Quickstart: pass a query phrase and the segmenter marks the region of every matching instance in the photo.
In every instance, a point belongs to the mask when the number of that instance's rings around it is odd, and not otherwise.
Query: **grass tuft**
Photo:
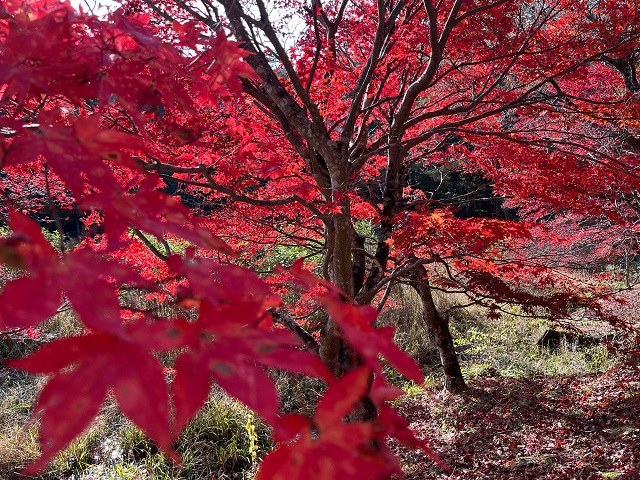
[[[483,377],[506,377],[519,378],[523,376],[602,372],[611,368],[618,360],[603,342],[584,346],[564,342],[555,350],[540,348],[536,343],[549,326],[542,320],[522,318],[517,307],[512,308],[512,314],[504,314],[498,319],[487,319],[486,309],[476,306],[459,307],[465,303],[465,297],[459,294],[450,294],[434,291],[434,300],[439,311],[449,319],[449,324],[464,375],[468,379]],[[440,361],[434,343],[422,321],[420,300],[410,287],[400,286],[393,293],[391,307],[382,313],[379,320],[380,324],[397,326],[395,342],[417,360],[431,383],[441,378]]]
[[[41,476],[30,478],[47,479],[101,480],[114,479],[122,480],[133,479],[194,479],[211,478],[241,480],[253,478],[260,458],[273,447],[270,428],[245,407],[215,388],[205,406],[183,431],[175,446],[183,459],[183,467],[177,467],[138,429],[120,413],[114,401],[108,401],[97,418],[86,432],[55,458]],[[39,454],[37,439],[38,424],[28,419],[42,380],[13,370],[1,369],[3,383],[0,392],[0,471],[5,479],[19,478],[20,469],[35,460]]]

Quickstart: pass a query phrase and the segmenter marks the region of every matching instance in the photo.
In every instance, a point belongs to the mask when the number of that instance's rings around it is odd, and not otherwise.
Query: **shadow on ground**
[[[483,378],[475,380],[467,393],[459,396],[426,394],[405,401],[400,408],[416,431],[430,440],[432,447],[454,471],[449,478],[494,479],[640,479],[640,373],[619,369],[607,373],[556,377],[508,378]],[[445,479],[447,475],[417,453],[398,448],[408,479]]]

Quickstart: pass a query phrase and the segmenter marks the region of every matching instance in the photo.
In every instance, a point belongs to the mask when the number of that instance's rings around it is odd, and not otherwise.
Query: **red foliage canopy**
[[[495,314],[505,300],[521,304],[532,311],[540,304],[559,316],[575,303],[598,310],[596,290],[589,292],[556,270],[577,260],[570,248],[586,220],[602,219],[615,224],[621,236],[637,234],[637,93],[638,11],[635,1],[533,1],[431,0],[312,2],[312,9],[297,1],[280,8],[281,20],[270,17],[264,2],[257,0],[255,13],[236,0],[220,0],[229,36],[210,1],[203,12],[187,1],[160,6],[135,0],[102,17],[75,11],[64,2],[6,1],[0,9],[0,189],[11,234],[0,240],[0,260],[21,274],[5,285],[0,296],[0,328],[31,328],[54,313],[64,295],[88,330],[83,336],[56,340],[12,366],[52,376],[37,404],[43,456],[30,470],[39,470],[89,424],[110,391],[125,414],[173,457],[172,442],[206,399],[212,380],[270,422],[281,445],[265,459],[261,477],[384,478],[401,469],[382,441],[392,436],[436,458],[387,404],[401,393],[386,384],[379,355],[408,378],[420,382],[420,368],[392,343],[392,329],[374,328],[375,301],[381,309],[393,285],[405,281],[420,291],[426,315],[443,335],[441,358],[454,353],[447,326],[432,308],[431,288],[460,291]],[[283,369],[324,379],[329,387],[313,419],[279,415],[279,396],[265,368]],[[481,174],[491,195],[505,196],[508,206],[520,209],[521,219],[465,218],[456,211],[460,203],[484,200],[473,191],[441,196],[446,177],[452,173]],[[319,357],[307,350],[298,336],[274,324],[286,301],[290,291],[300,303],[285,306],[302,317],[320,306],[326,313]],[[264,278],[241,264],[273,272],[273,257],[265,253],[265,245],[296,247],[316,264],[320,279],[295,262]],[[169,318],[121,304],[118,294],[133,287],[177,308]],[[167,385],[155,353],[179,349],[175,379]],[[62,211],[82,216],[83,236],[65,244]],[[57,250],[48,243],[31,217],[51,219],[62,236]],[[304,26],[294,49],[287,50],[279,35],[292,17]],[[378,411],[374,419],[344,422],[366,399]],[[420,183],[423,172],[443,175],[431,188]],[[625,242],[591,254],[604,258]],[[338,363],[338,353],[347,351],[347,367]],[[564,229],[548,229],[550,215]]]
[[[286,442],[268,457],[263,476],[277,477],[282,457],[291,460],[289,468],[303,474],[293,457],[311,458],[320,465],[334,465],[336,475],[363,468],[375,479],[401,469],[386,448],[373,448],[374,443],[390,435],[431,452],[390,409],[386,402],[399,394],[384,385],[378,352],[417,382],[421,373],[412,360],[392,343],[388,333],[370,327],[376,315],[345,302],[332,285],[323,282],[323,302],[337,314],[346,339],[362,352],[367,364],[343,379],[334,378],[316,356],[301,349],[300,341],[286,330],[274,328],[269,311],[281,303],[265,282],[248,269],[212,260],[218,254],[232,254],[232,250],[173,197],[157,189],[161,177],[143,170],[139,155],[155,156],[153,144],[146,143],[145,116],[169,107],[195,115],[203,105],[216,106],[226,89],[239,94],[238,76],[251,77],[251,70],[241,59],[248,54],[221,33],[205,42],[209,48],[197,59],[209,65],[207,69],[193,68],[193,52],[184,52],[164,41],[145,15],[125,16],[119,11],[102,20],[45,1],[9,3],[2,9],[0,79],[4,115],[0,117],[2,164],[8,176],[3,186],[11,234],[0,241],[0,255],[6,264],[23,274],[4,286],[0,299],[0,327],[33,327],[54,313],[65,295],[88,330],[85,335],[55,340],[25,359],[6,362],[27,372],[51,375],[34,410],[41,418],[40,437],[43,456],[26,471],[39,471],[89,425],[110,391],[124,413],[174,459],[179,460],[171,445],[181,430],[204,403],[212,380],[261,415],[274,429],[275,437]],[[150,315],[123,318],[117,292],[124,286],[155,292],[161,287],[132,270],[130,227],[162,239],[167,233],[191,244],[184,256],[166,255],[163,263],[167,276],[180,279],[174,292],[183,307],[197,310],[197,317],[154,318]],[[28,208],[65,208],[72,201],[78,209],[93,212],[103,234],[74,248],[54,249],[42,234],[38,223],[24,215]],[[276,388],[263,367],[278,368],[322,378],[331,386],[314,419],[280,416]],[[43,202],[13,197],[13,179],[30,170],[42,173]],[[365,394],[374,399],[381,413],[375,423],[341,423]],[[155,116],[170,142],[186,143],[197,136],[171,119]],[[168,386],[155,353],[180,349],[174,381]],[[197,26],[181,23],[175,32],[193,50],[203,44]],[[319,280],[298,267],[292,273],[312,289]],[[120,127],[120,118],[125,116],[139,136]],[[379,375],[373,386],[368,383],[374,371]]]

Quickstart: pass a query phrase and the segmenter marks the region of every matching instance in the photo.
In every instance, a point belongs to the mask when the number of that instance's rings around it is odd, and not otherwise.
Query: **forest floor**
[[[396,335],[396,341],[420,362],[426,373],[425,385],[414,385],[389,371],[391,378],[407,394],[395,403],[417,434],[424,437],[452,472],[446,473],[422,453],[394,445],[408,480],[516,479],[640,479],[640,375],[637,345],[634,359],[622,349],[612,348],[600,341],[582,347],[565,341],[553,348],[541,348],[540,340],[550,327],[546,322],[520,318],[516,312],[499,320],[488,320],[481,310],[459,309],[451,317],[451,328],[469,390],[457,396],[441,392],[442,375],[439,361],[418,323]],[[55,460],[38,480],[210,480],[253,480],[261,458],[274,446],[269,429],[241,405],[215,389],[202,412],[188,426],[176,447],[185,460],[182,468],[175,467],[146,437],[121,415],[114,403],[109,401],[90,429]],[[24,479],[18,471],[38,456],[37,423],[29,420],[35,398],[44,380],[0,366],[0,480]],[[311,413],[324,388],[320,381],[300,381],[284,375],[276,380],[287,412]],[[76,319],[62,314],[47,325],[52,334],[72,334]],[[388,322],[416,317],[417,301],[403,297],[402,306]],[[5,356],[23,356],[31,349],[6,337],[0,343]],[[587,320],[576,323],[590,335],[602,336],[610,332]],[[247,425],[254,424],[259,458],[252,457]],[[636,318],[640,305],[629,301],[629,318]],[[630,297],[637,302],[640,294]]]
[[[450,474],[443,471],[421,453],[394,446],[400,457],[407,480],[438,479],[640,479],[640,371],[618,367],[606,372],[554,376],[540,375],[519,378],[479,377],[469,382],[470,389],[462,395],[436,394],[426,391],[407,396],[397,406],[420,436],[428,440],[433,449],[452,470]]]
[[[640,371],[618,366],[605,372],[508,377],[489,371],[469,380],[469,390],[462,394],[454,395],[415,385],[405,389],[408,393],[398,401],[396,406],[420,437],[425,438],[452,472],[446,473],[420,452],[392,444],[399,456],[408,480],[517,479],[640,479]],[[109,420],[109,428],[97,426],[70,451],[60,456],[56,469],[39,478],[96,480],[251,479],[256,469],[247,469],[241,450],[246,419],[245,411],[218,399],[213,402],[191,429],[190,454],[210,464],[183,469],[173,469],[148,442],[130,426],[124,428],[116,416]],[[0,454],[0,479],[37,478],[19,476],[13,462],[29,449],[36,456],[34,432],[29,432],[30,441],[25,442],[24,433],[10,438],[8,430],[19,432],[23,428],[14,423],[12,428],[3,424],[0,445],[6,456]],[[232,448],[237,468],[222,467],[219,449],[224,445]],[[108,456],[104,451],[109,441],[119,444]],[[34,392],[25,396],[23,408],[26,414]],[[207,451],[193,448],[196,443],[208,443]],[[262,452],[268,451],[269,443],[265,438]]]

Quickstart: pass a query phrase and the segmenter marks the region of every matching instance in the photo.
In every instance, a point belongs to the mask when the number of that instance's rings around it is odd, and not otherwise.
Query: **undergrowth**
[[[197,479],[210,478],[239,480],[253,478],[258,464],[258,459],[272,448],[270,429],[241,404],[214,389],[207,403],[181,434],[175,446],[183,461],[181,468],[175,465],[143,434],[121,414],[113,401],[108,401],[99,416],[85,433],[56,458],[42,475],[30,478],[45,479],[103,480],[164,479]],[[36,391],[37,379],[23,379],[14,381],[12,394],[3,394],[0,401],[2,428],[0,440],[0,471],[3,479],[24,478],[18,476],[20,468],[35,459],[38,454],[36,423],[24,427]]]
[[[207,478],[243,480],[253,478],[260,458],[273,447],[270,429],[248,409],[214,386],[207,402],[195,418],[189,423],[174,446],[184,461],[181,467],[176,466],[159,451],[156,446],[119,412],[113,399],[106,402],[100,414],[85,433],[56,458],[42,475],[31,477],[35,479],[112,480],[200,479]],[[37,458],[39,454],[37,438],[38,422],[31,419],[31,413],[38,393],[45,380],[1,365],[0,370],[0,479],[12,480],[25,477],[19,475],[20,469]],[[50,338],[81,333],[81,328],[71,310],[64,310],[41,326],[37,340],[16,332],[4,336],[2,358],[25,356]]]
[[[596,342],[588,346],[581,346],[566,340],[555,348],[541,348],[537,342],[549,328],[547,321],[521,317],[518,307],[511,307],[511,313],[503,313],[499,319],[488,319],[486,309],[475,306],[457,308],[465,302],[461,295],[434,292],[434,300],[439,311],[448,317],[450,328],[463,373],[466,379],[482,377],[506,377],[517,378],[544,375],[554,376],[558,375],[603,372],[613,367],[617,359],[604,342]],[[393,307],[381,315],[380,324],[398,325],[395,338],[397,344],[415,358],[425,372],[425,388],[441,388],[443,379],[438,352],[421,318],[420,298],[410,288],[402,287],[395,290]],[[416,394],[416,385],[404,384],[399,377],[396,381],[407,391]]]
[[[84,435],[57,457],[40,479],[106,480],[149,479],[196,479],[207,478],[244,480],[254,477],[261,457],[273,447],[269,428],[242,405],[214,387],[206,405],[186,428],[175,445],[183,460],[183,467],[175,466],[134,426],[120,414],[114,401],[108,401],[101,414]],[[603,343],[581,348],[567,341],[555,349],[539,348],[537,341],[549,326],[543,322],[520,318],[516,309],[496,320],[488,319],[484,310],[478,307],[455,308],[461,300],[454,295],[437,294],[435,298],[439,310],[447,315],[465,378],[470,381],[481,378],[525,379],[534,377],[601,372],[611,368],[617,360]],[[44,380],[4,367],[0,369],[0,477],[9,480],[17,479],[19,470],[38,456],[37,421],[30,420],[31,409]],[[396,342],[417,360],[425,373],[425,384],[417,385],[406,381],[389,369],[388,373],[394,382],[403,388],[407,398],[415,398],[442,388],[442,375],[437,352],[422,322],[419,298],[408,289],[399,289],[394,292],[390,309],[384,312],[378,323],[397,325]],[[271,372],[282,398],[281,412],[311,416],[326,387],[320,381],[280,372]],[[23,356],[51,338],[82,333],[82,328],[71,311],[64,310],[41,326],[38,341],[24,336],[8,341],[5,335],[3,356]],[[162,359],[170,364],[171,359]]]

